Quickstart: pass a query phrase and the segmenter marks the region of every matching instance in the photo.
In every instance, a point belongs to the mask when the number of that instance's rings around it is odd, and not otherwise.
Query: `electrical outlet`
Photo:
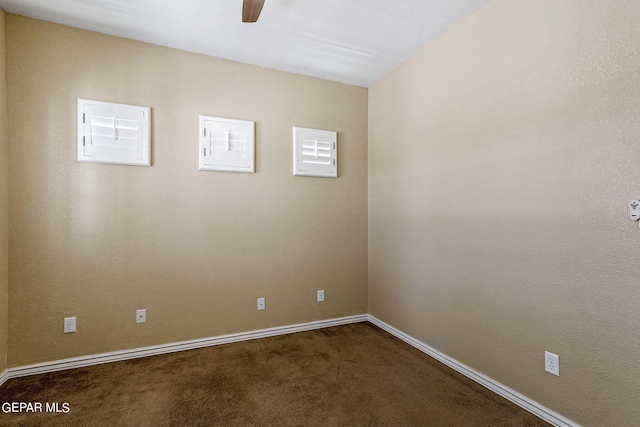
[[[557,376],[559,376],[559,356],[555,354],[545,351],[545,371]]]
[[[66,333],[72,333],[76,332],[76,317],[67,317],[69,318],[64,318],[64,327],[63,332]]]
[[[318,290],[317,293],[317,301],[320,302],[324,302],[325,299],[324,290]]]
[[[258,310],[265,310],[265,298],[258,298],[257,300]]]
[[[146,309],[140,309],[136,310],[136,323],[145,323],[146,321]]]

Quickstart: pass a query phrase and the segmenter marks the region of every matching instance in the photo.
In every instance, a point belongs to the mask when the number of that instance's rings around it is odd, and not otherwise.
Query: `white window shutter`
[[[329,131],[296,127],[293,128],[294,172],[294,176],[305,176],[326,177],[337,178],[337,133],[333,131]]]
[[[150,108],[144,107],[96,101],[83,99],[78,99],[78,161],[149,166],[150,162],[150,151],[149,122]]]
[[[199,166],[200,170],[254,173],[255,167],[254,155],[255,147],[255,140],[254,136],[255,126],[254,122],[206,116],[200,115],[200,143]]]

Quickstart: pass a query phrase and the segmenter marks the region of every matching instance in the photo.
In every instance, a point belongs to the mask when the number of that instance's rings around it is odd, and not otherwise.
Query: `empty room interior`
[[[640,3],[635,0],[548,0],[526,1],[490,0],[369,2],[266,0],[256,23],[241,22],[242,1],[0,0],[0,245],[0,391],[17,381],[79,367],[104,366],[197,348],[220,348],[325,329],[366,325],[467,378],[554,426],[615,427],[640,425],[640,226],[640,78]],[[102,126],[118,141],[121,106],[136,106],[139,162],[110,161],[110,149],[86,149]],[[113,107],[110,127],[86,122]],[[0,414],[0,421],[20,416],[10,406]],[[241,151],[245,163],[230,156]],[[217,134],[224,147],[213,146]],[[246,137],[241,148],[235,135]]]

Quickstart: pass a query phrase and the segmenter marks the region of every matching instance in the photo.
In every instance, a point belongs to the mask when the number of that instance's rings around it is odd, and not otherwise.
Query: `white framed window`
[[[254,136],[255,122],[199,115],[199,121],[200,125],[199,170],[251,173],[255,173],[255,140]]]
[[[297,127],[293,127],[293,172],[294,176],[305,176],[337,178],[337,132]]]
[[[150,166],[150,133],[149,129],[150,115],[149,107],[136,106],[83,99],[77,99],[77,106],[78,141],[77,158],[78,162],[91,162],[146,166]]]

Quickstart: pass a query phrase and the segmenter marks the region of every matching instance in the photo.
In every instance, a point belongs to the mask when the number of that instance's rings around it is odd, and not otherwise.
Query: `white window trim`
[[[296,176],[319,177],[324,178],[337,178],[338,161],[337,138],[337,132],[324,130],[298,127],[293,127],[293,175]],[[331,143],[330,151],[330,157],[332,164],[329,172],[308,171],[301,168],[302,159],[302,150],[298,143],[299,135],[305,132],[309,132],[323,134],[326,141]],[[315,140],[317,145],[319,140]]]
[[[199,170],[204,171],[234,172],[245,173],[255,173],[255,122],[233,119],[199,115]],[[247,138],[245,151],[246,157],[250,159],[249,167],[241,166],[217,165],[205,164],[205,156],[206,144],[205,123],[206,121],[212,121],[219,123],[244,126],[248,128]]]
[[[150,116],[150,108],[148,107],[91,100],[79,98],[77,100],[77,136],[78,140],[77,153],[77,161],[82,162],[129,165],[144,166],[150,166],[150,132],[149,128]],[[115,107],[129,111],[141,111],[143,114],[143,119],[141,123],[142,129],[142,159],[131,159],[119,157],[99,157],[87,156],[84,149],[88,135],[85,135],[85,106],[88,105],[102,106],[111,108]]]

